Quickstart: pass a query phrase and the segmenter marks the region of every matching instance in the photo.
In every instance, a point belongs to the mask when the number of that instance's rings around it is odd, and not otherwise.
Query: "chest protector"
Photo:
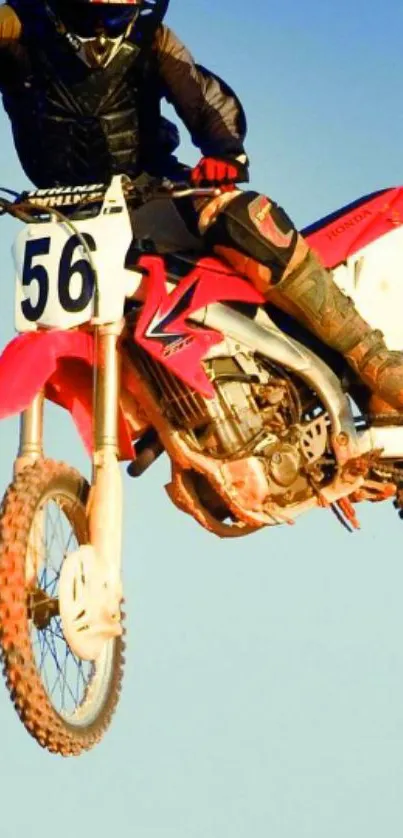
[[[107,68],[91,70],[77,58],[70,46],[52,37],[46,44],[21,44],[20,55],[10,81],[3,90],[4,104],[11,120],[16,149],[26,174],[36,186],[71,185],[106,182],[115,174],[124,173],[133,176],[148,168],[152,169],[153,157],[158,154],[157,136],[160,117],[160,99],[156,77],[149,62],[137,45],[125,42]]]

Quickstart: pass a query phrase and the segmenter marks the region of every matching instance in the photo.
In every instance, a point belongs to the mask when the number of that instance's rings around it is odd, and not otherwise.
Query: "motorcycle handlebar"
[[[188,185],[184,185],[180,187],[176,185],[171,193],[167,193],[169,197],[173,198],[178,199],[190,196],[193,197],[218,197],[221,193],[221,189],[216,187],[191,187]]]
[[[175,182],[167,180],[148,182],[141,186],[134,181],[127,178],[123,185],[125,197],[128,203],[136,203],[143,204],[156,199],[178,200],[189,197],[198,198],[211,198],[218,197],[221,193],[221,189],[217,187],[193,187],[187,182]],[[39,212],[43,213],[45,209],[43,205],[36,205],[34,196],[30,197],[27,193],[19,194],[2,188],[0,190],[14,196],[14,201],[0,196],[0,215],[8,214],[25,223],[35,223],[35,217]],[[85,205],[94,201],[89,194],[83,201],[75,205],[75,210]],[[55,215],[59,215],[56,204],[47,208]],[[99,194],[96,200],[99,201]]]
[[[215,186],[207,187],[192,186],[188,181],[178,182],[164,179],[162,180],[152,180],[141,185],[134,180],[128,180],[124,185],[124,191],[128,199],[149,201],[158,198],[175,199],[179,199],[187,197],[218,197],[221,193],[221,189]]]

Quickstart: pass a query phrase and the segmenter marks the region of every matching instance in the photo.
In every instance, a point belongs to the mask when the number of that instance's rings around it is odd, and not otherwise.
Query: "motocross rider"
[[[196,63],[186,48],[162,21],[170,0],[11,0],[0,8],[0,86],[5,108],[10,118],[16,149],[25,173],[38,188],[108,182],[113,174],[125,173],[134,178],[144,172],[169,175],[173,144],[170,137],[162,139],[161,128],[170,128],[161,118],[160,107],[164,97],[173,105],[203,157],[189,175],[193,185],[216,185],[222,188],[221,196],[196,204],[198,232],[206,246],[224,258],[279,307],[285,309],[325,343],[342,354],[366,386],[376,395],[377,411],[403,410],[403,353],[388,351],[381,333],[370,328],[318,260],[283,209],[272,200],[253,191],[241,191],[236,184],[248,181],[248,163],[243,144],[247,127],[242,108],[233,91],[219,78]]]

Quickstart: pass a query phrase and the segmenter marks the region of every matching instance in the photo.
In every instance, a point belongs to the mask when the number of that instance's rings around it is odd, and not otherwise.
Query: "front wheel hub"
[[[59,602],[58,598],[52,598],[47,595],[46,591],[40,588],[35,588],[28,596],[28,618],[32,620],[35,626],[39,630],[44,630],[49,627],[51,620],[55,617],[59,616]]]

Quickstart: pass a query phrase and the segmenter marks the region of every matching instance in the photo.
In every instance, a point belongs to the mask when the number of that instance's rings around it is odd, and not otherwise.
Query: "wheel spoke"
[[[73,530],[72,530],[68,538],[65,548],[65,556],[67,556],[69,552],[70,545],[74,536],[74,534]]]
[[[49,647],[53,657],[53,661],[57,670],[57,676],[52,690],[50,694],[53,696],[56,686],[62,677],[63,675],[63,670],[59,663],[57,651],[54,641],[53,635],[50,633],[50,642],[47,640]],[[64,678],[65,685],[70,695],[75,707],[76,705],[76,698],[73,693],[69,685]],[[63,707],[60,709],[64,709]]]
[[[46,641],[48,645],[56,671],[56,677],[54,681],[53,686],[50,691],[50,695],[53,699],[55,695],[56,688],[59,684],[61,680],[62,672],[61,668],[58,662],[58,657],[53,638],[46,629]]]
[[[63,531],[62,516],[62,511],[59,503],[56,503],[56,511],[55,513],[57,517],[57,527],[59,543],[61,557],[64,558],[65,554],[65,535]]]

